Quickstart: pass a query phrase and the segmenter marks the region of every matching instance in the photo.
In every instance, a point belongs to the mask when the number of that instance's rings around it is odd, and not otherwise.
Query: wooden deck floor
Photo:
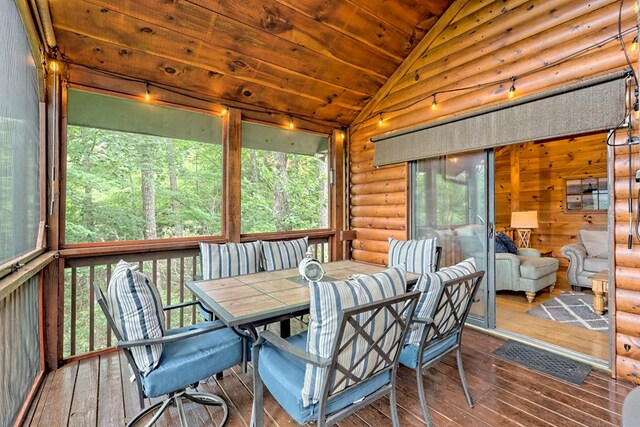
[[[629,382],[612,380],[606,373],[593,371],[581,386],[574,386],[502,360],[490,354],[504,341],[472,330],[466,330],[463,345],[463,358],[467,376],[476,404],[474,408],[468,408],[460,384],[455,366],[455,357],[449,357],[426,372],[424,378],[433,421],[436,426],[598,426],[620,425],[620,415],[624,398],[635,386]],[[129,373],[124,357],[118,353],[110,353],[102,356],[71,363],[48,375],[29,412],[24,425],[48,427],[67,426],[121,426],[139,411],[134,385],[128,381]],[[222,380],[211,379],[202,388],[226,397],[230,410],[229,426],[245,426],[249,424],[252,396],[251,372],[244,374],[238,369],[226,372]],[[423,426],[413,372],[403,367],[399,370],[398,392],[400,423],[404,426]],[[388,402],[385,398],[356,413],[340,424],[344,426],[391,426]],[[265,397],[265,424],[272,426],[288,426],[296,424],[266,392]],[[219,413],[217,409],[210,412],[189,402],[186,406],[192,426],[218,425]],[[171,413],[160,420],[157,426],[175,426],[180,425],[174,408]]]

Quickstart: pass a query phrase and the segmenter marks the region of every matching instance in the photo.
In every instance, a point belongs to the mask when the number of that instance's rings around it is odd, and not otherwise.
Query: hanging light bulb
[[[516,78],[514,75],[511,79],[512,83],[511,87],[510,87],[508,96],[510,99],[514,99],[516,90],[515,85]]]
[[[53,58],[50,62],[50,67],[52,71],[54,73],[58,71],[58,64],[56,60],[54,59]]]
[[[432,94],[433,98],[431,106],[431,110],[433,111],[437,110],[437,106],[436,93]]]
[[[383,126],[383,115],[381,112],[379,115],[378,126]]]
[[[149,102],[151,99],[151,97],[149,89],[149,83],[145,81],[145,98],[146,102]]]
[[[341,128],[340,132],[340,136],[343,141],[346,137],[346,134],[344,128]]]
[[[223,105],[223,107],[220,114],[221,116],[225,116],[228,113],[229,109],[227,105]]]
[[[638,36],[635,36],[632,42],[631,47],[631,52],[636,52],[638,49]]]
[[[294,129],[294,124],[292,116],[290,116],[288,117],[289,123],[289,127],[290,129]]]

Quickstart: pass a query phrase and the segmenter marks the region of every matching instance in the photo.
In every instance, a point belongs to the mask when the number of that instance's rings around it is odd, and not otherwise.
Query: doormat
[[[599,332],[605,333],[609,333],[609,319],[607,315],[600,315],[596,314],[593,308],[593,295],[579,292],[564,292],[558,296],[540,304],[526,312],[529,314],[538,317]]]
[[[507,361],[522,365],[529,368],[537,371],[580,386],[591,370],[590,365],[572,360],[547,351],[529,346],[509,339],[507,342],[493,352],[493,354]]]

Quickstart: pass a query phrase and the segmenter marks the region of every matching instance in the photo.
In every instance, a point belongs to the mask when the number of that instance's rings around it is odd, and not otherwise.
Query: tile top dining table
[[[307,283],[300,275],[297,268],[217,279],[191,282],[185,284],[202,303],[229,327],[242,327],[251,326],[255,327],[307,313],[309,309],[309,291]],[[325,275],[323,281],[343,280],[358,274],[373,274],[383,271],[386,267],[351,261],[337,261],[323,264]],[[407,273],[407,280],[409,284],[416,282],[418,275]]]
[[[217,318],[243,335],[251,337],[255,341],[258,336],[257,327],[279,321],[281,322],[280,331],[282,336],[289,336],[289,319],[309,312],[310,298],[308,284],[300,275],[297,268],[270,272],[261,272],[253,274],[220,279],[189,282],[186,285],[208,310],[213,312]],[[322,264],[325,272],[324,281],[343,280],[358,274],[374,274],[382,271],[387,267],[351,261],[338,261]],[[257,408],[255,399],[252,408],[251,426],[263,427],[263,408]],[[417,281],[419,275],[406,273],[408,287]],[[256,389],[258,370],[254,368],[253,373],[254,396],[263,391]],[[243,368],[246,372],[246,354],[243,354]]]

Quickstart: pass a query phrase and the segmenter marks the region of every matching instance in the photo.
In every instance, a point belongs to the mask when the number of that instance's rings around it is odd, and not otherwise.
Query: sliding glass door
[[[485,327],[494,327],[495,311],[492,302],[494,292],[490,292],[488,284],[494,282],[489,278],[493,273],[493,203],[490,203],[488,190],[493,184],[493,153],[489,151],[479,151],[469,153],[450,155],[413,162],[411,192],[412,198],[411,233],[413,238],[437,238],[437,245],[442,247],[440,268],[451,265],[468,258],[474,258],[477,268],[487,272],[484,278],[471,311],[470,322]]]

